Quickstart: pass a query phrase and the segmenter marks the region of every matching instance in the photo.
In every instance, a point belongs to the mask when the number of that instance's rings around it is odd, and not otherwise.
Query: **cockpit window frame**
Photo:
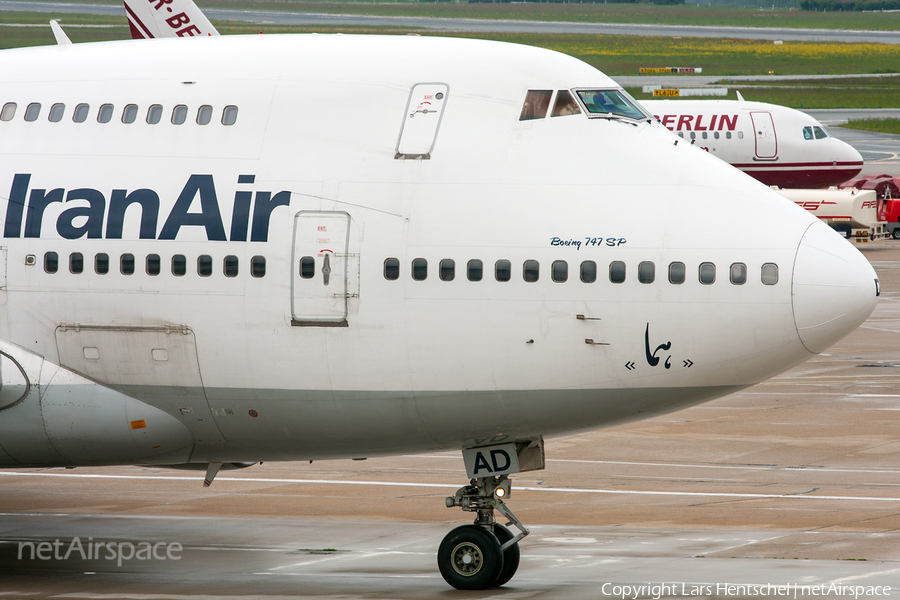
[[[643,106],[622,88],[614,86],[607,87],[593,86],[587,87],[578,87],[570,89],[583,112],[589,119],[621,119],[630,122],[637,122],[645,120],[652,121],[653,117]],[[637,118],[624,114],[616,113],[601,113],[591,112],[580,93],[588,91],[615,92],[620,95],[644,116]]]

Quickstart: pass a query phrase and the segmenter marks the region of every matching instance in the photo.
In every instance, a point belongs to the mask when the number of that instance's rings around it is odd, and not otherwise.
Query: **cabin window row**
[[[644,285],[654,283],[657,277],[655,262],[644,261],[637,264],[637,280]],[[717,281],[717,266],[712,262],[702,262],[696,270],[700,284],[711,285]],[[683,284],[687,277],[686,263],[675,261],[667,266],[667,278],[670,284]],[[608,278],[611,283],[620,284],[626,281],[628,269],[624,261],[611,261],[608,266]],[[594,283],[598,277],[598,266],[595,261],[587,260],[578,265],[578,278],[585,283]],[[735,285],[742,285],[748,281],[748,269],[745,263],[733,263],[727,269],[729,281]],[[493,267],[494,279],[499,282],[509,282],[513,276],[513,266],[510,260],[497,260]],[[556,260],[550,266],[550,279],[558,284],[569,280],[569,266],[566,260]],[[485,266],[481,260],[474,259],[466,262],[465,275],[469,281],[481,281],[484,277]],[[452,259],[444,259],[438,262],[438,278],[443,281],[453,281],[456,276],[456,262]],[[535,260],[527,260],[522,263],[522,279],[527,282],[537,282],[540,277],[540,263]],[[411,261],[411,279],[422,282],[428,278],[428,261],[422,257]],[[772,262],[761,266],[760,279],[764,285],[775,285],[778,281],[778,266]],[[383,272],[385,279],[393,281],[400,279],[400,261],[396,258],[387,258],[384,262]],[[303,257],[309,261],[301,260],[301,276],[307,278],[312,277],[314,263],[312,257]]]
[[[138,268],[138,259],[132,253],[123,253],[118,258],[118,271],[124,275],[133,275]],[[163,261],[159,254],[148,254],[144,259],[143,269],[147,275],[154,276],[160,275],[163,269]],[[111,260],[116,261],[105,253],[96,253],[93,258],[93,269],[96,274],[105,275],[113,268]],[[196,274],[202,277],[213,276],[214,260],[210,255],[199,255],[196,260]],[[183,276],[187,274],[188,262],[186,255],[174,254],[169,261],[172,276]],[[222,273],[229,278],[237,277],[240,272],[238,256],[228,255],[222,261]],[[68,254],[68,271],[73,274],[82,274],[85,270],[85,256],[79,252]],[[258,278],[264,277],[266,273],[266,259],[262,256],[255,256],[250,259],[250,276]],[[51,274],[57,273],[61,267],[59,254],[51,251],[44,254],[44,271]]]
[[[714,139],[720,139],[720,132],[718,131],[709,132],[705,131],[698,132],[694,131],[689,132],[689,138],[693,140],[697,139],[697,135],[699,132],[701,139],[709,139],[709,133],[712,133]],[[724,131],[725,139],[732,139],[732,131]],[[742,131],[737,131],[737,139],[743,139],[744,135]],[[684,131],[680,131],[676,134],[680,137],[685,138]]]
[[[173,107],[168,118],[173,125],[181,125],[186,122],[190,111],[187,105],[179,104]],[[148,124],[158,124],[163,120],[164,108],[161,104],[153,104],[147,107],[144,119]],[[126,104],[122,110],[119,117],[122,123],[131,124],[137,121],[141,109],[135,104]],[[116,113],[114,104],[104,103],[96,110],[96,119],[98,123],[110,123]],[[212,120],[214,110],[211,105],[200,105],[193,120],[199,125],[208,125]],[[71,116],[73,122],[80,123],[87,121],[91,113],[91,106],[86,103],[79,103],[74,107]],[[222,125],[229,126],[236,124],[238,112],[238,106],[230,105],[223,108],[220,121]],[[63,102],[51,105],[47,114],[48,121],[56,123],[63,120],[66,112],[66,106]],[[34,102],[27,105],[24,111],[24,119],[27,123],[39,120],[42,110],[41,103]],[[0,121],[11,121],[15,116],[18,108],[16,102],[7,102],[0,110]]]

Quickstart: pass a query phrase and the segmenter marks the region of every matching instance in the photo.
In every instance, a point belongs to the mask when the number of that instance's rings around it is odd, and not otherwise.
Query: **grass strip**
[[[900,135],[900,119],[896,118],[885,118],[881,119],[853,119],[841,126],[846,128],[853,129]]]

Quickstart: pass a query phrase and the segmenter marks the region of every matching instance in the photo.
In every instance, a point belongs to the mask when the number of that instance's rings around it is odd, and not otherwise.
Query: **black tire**
[[[495,535],[481,526],[473,525],[465,525],[452,530],[441,542],[437,556],[439,569],[446,582],[454,588],[462,590],[484,590],[491,586],[502,571],[504,558],[498,539]]]
[[[893,239],[900,239],[900,227],[899,227],[892,229],[891,235]]]
[[[520,559],[520,550],[517,542],[503,551],[503,566],[496,580],[492,583],[492,587],[501,587],[510,581],[515,574],[519,565]],[[498,540],[501,546],[507,541],[514,537],[507,527],[498,523],[494,525],[494,533]]]

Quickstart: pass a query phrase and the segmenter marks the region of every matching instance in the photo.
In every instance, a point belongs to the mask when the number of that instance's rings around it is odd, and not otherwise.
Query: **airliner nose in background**
[[[840,184],[856,176],[863,167],[863,159],[857,150],[848,144],[829,135],[823,126],[812,117],[796,109],[766,103],[741,100],[643,100],[642,105],[676,134],[766,184],[783,188],[821,188]]]
[[[259,461],[352,458],[452,449],[462,450],[469,482],[445,502],[477,515],[477,523],[452,530],[439,546],[438,567],[450,585],[470,590],[505,584],[516,572],[525,527],[506,506],[513,472],[544,468],[544,438],[663,414],[751,386],[800,363],[850,332],[874,309],[878,287],[875,272],[856,249],[801,208],[665,128],[602,73],[571,57],[538,48],[491,42],[407,36],[300,35],[215,37],[83,44],[0,51],[0,188],[3,194],[0,293],[0,466],[35,467],[124,464],[199,466],[211,482],[220,468]],[[513,531],[494,521],[495,510],[509,518]]]

